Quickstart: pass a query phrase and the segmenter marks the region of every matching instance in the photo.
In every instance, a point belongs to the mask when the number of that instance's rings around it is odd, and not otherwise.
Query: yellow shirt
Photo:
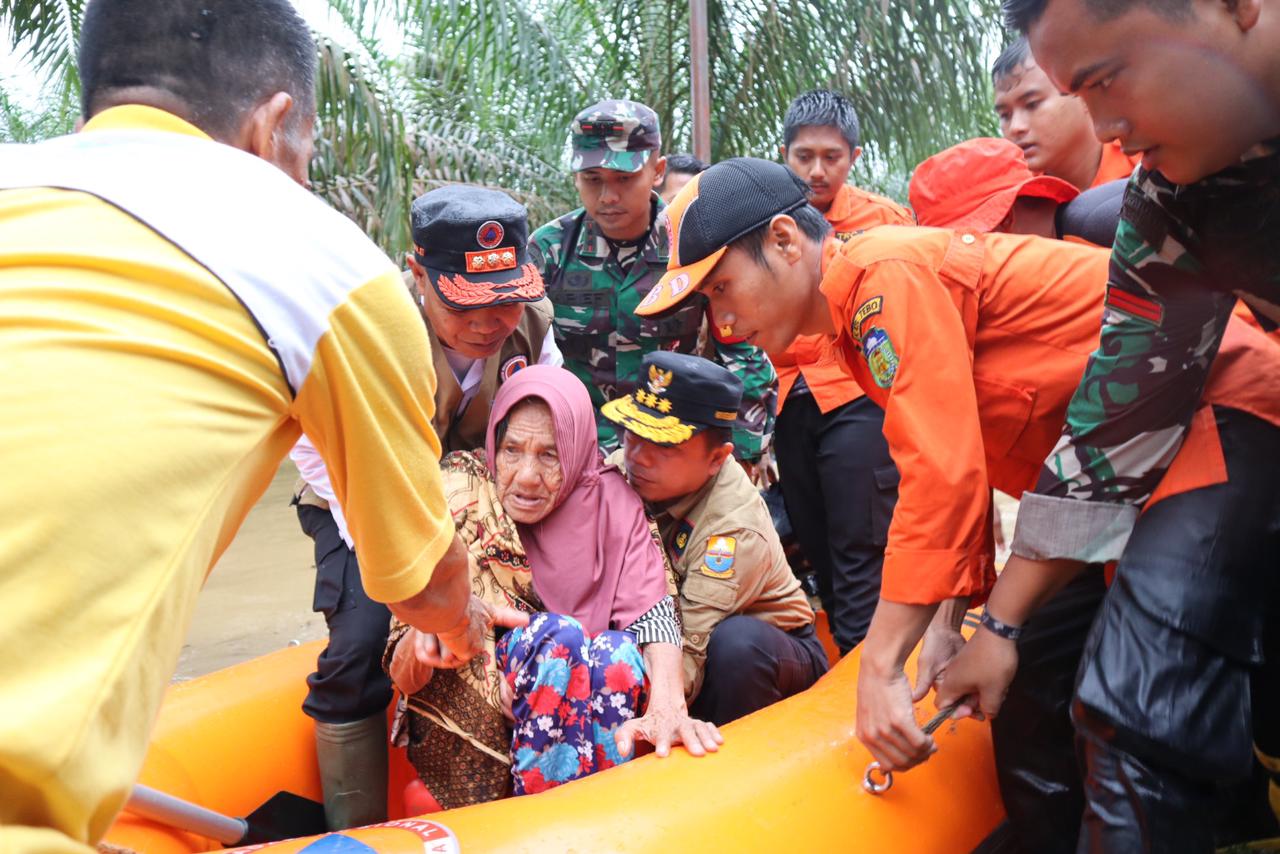
[[[438,470],[439,443],[432,430],[434,379],[425,331],[394,266],[356,227],[263,160],[218,143],[170,113],[129,105],[102,112],[78,134],[31,146],[0,146],[0,553],[0,851],[84,851],[105,832],[134,780],[203,580],[304,428],[320,450],[348,515],[370,597],[391,603],[420,592],[453,537]]]

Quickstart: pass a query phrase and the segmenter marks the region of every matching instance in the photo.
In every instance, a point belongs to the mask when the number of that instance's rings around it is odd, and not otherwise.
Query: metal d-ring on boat
[[[893,784],[893,772],[882,770],[880,763],[873,760],[868,766],[864,774],[863,783],[864,790],[873,795],[879,795],[889,790]],[[923,732],[926,736],[931,734],[954,714],[959,708],[962,703],[956,703],[938,712],[923,728]],[[874,779],[879,775],[879,780]]]

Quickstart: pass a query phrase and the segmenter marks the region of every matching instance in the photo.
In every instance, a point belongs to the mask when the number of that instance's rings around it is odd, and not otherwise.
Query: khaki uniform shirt
[[[713,629],[728,616],[748,614],[787,632],[814,623],[815,616],[799,582],[790,569],[766,505],[740,465],[732,457],[704,487],[664,509],[651,508],[675,570],[679,586],[678,602],[683,626],[683,670],[686,698],[691,702],[701,689],[708,645]],[[626,469],[622,450],[611,454],[607,462]]]

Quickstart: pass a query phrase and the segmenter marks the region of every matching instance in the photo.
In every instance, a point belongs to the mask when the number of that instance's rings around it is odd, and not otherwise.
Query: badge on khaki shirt
[[[672,550],[676,558],[682,557],[686,549],[689,542],[693,527],[688,520],[683,520],[678,527],[673,542]]]
[[[706,550],[701,571],[705,575],[716,578],[727,579],[733,577],[736,546],[736,538],[728,536],[717,535],[708,538]]]

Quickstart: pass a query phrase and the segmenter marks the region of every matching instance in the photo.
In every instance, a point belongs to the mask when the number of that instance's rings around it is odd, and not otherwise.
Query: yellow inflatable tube
[[[935,735],[940,749],[926,765],[898,777],[892,790],[877,796],[862,790],[863,773],[871,757],[854,736],[854,708],[859,658],[855,651],[810,690],[724,728],[726,742],[717,755],[698,760],[678,749],[667,760],[651,756],[547,792],[323,837],[272,844],[260,850],[283,852],[566,852],[767,851],[970,852],[1004,818],[993,771],[989,726],[969,720],[943,726]],[[311,725],[300,709],[319,643],[276,653],[169,689],[140,782],[228,815],[245,816],[281,789],[319,800]],[[216,850],[218,844],[125,814],[118,819],[106,841],[147,854]],[[401,752],[392,749],[392,809],[411,774]],[[932,712],[931,702],[917,712],[922,720]]]

